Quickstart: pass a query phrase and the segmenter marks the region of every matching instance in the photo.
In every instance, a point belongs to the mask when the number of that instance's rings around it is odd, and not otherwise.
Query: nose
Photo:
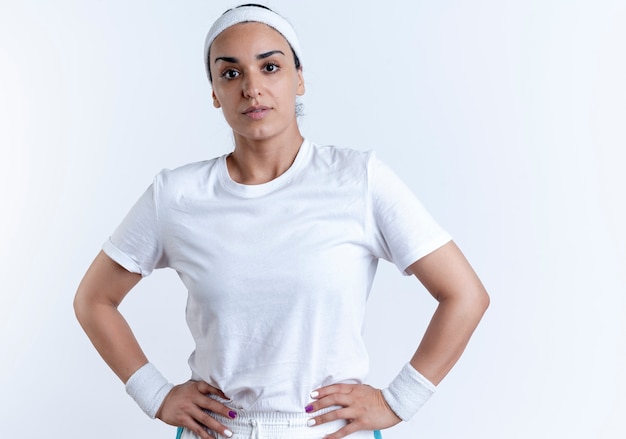
[[[254,74],[249,73],[245,79],[242,83],[243,87],[243,94],[245,98],[250,99],[255,99],[261,95],[261,80]]]

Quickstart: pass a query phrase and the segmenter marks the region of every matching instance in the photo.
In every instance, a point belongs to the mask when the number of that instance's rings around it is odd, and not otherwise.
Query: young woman
[[[409,419],[429,397],[460,356],[488,304],[488,295],[471,267],[447,233],[437,225],[406,186],[372,153],[317,145],[301,136],[296,117],[296,98],[305,92],[301,50],[294,30],[284,18],[262,6],[248,4],[228,11],[213,24],[206,39],[205,58],[215,108],[221,108],[234,136],[235,150],[218,158],[159,173],[99,253],[80,284],[74,303],[77,317],[99,353],[124,383],[128,392],[148,415],[179,427],[179,436],[190,438],[226,437],[359,439],[379,437],[379,431]],[[379,258],[392,261],[402,272],[416,276],[440,303],[415,354],[386,389],[379,390],[363,383],[369,366],[361,331],[366,300]],[[197,346],[189,359],[192,380],[178,385],[170,384],[146,358],[117,306],[138,281],[156,268],[173,267],[189,291],[186,319]]]

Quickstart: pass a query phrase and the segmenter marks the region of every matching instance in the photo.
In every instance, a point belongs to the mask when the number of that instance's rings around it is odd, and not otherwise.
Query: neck
[[[298,130],[297,135],[287,136],[283,138],[276,138],[260,140],[243,138],[235,134],[235,149],[227,158],[228,172],[231,178],[238,183],[251,185],[267,183],[286,172],[293,163],[304,139]]]

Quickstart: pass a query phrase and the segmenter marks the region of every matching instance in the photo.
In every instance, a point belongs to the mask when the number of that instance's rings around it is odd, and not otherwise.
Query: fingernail
[[[317,398],[319,396],[319,392],[317,391],[313,391],[310,393],[310,397],[313,398]]]
[[[230,430],[226,429],[223,434],[227,437],[229,438],[233,436],[233,434]]]
[[[305,409],[306,412],[309,413],[313,411],[313,408],[312,404],[310,404],[306,406]]]
[[[237,413],[231,410],[231,411],[228,412],[228,416],[233,419],[235,419],[237,417]]]
[[[308,426],[314,426],[316,423],[315,419],[312,418],[308,420],[307,423]]]

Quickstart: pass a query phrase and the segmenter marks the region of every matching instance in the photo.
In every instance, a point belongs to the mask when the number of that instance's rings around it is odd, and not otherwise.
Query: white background
[[[301,2],[278,0],[266,3],[290,19],[300,35],[307,88],[302,132],[313,141],[375,151],[408,183],[466,253],[492,296],[492,305],[464,355],[433,398],[412,421],[384,432],[385,439],[418,438],[626,438],[625,224],[626,68],[626,4],[623,0],[329,1]],[[74,319],[71,302],[79,280],[104,241],[159,170],[223,154],[233,148],[230,133],[219,111],[213,108],[201,58],[204,35],[213,20],[234,3],[229,1],[1,0],[0,17],[0,438],[174,438],[174,428],[148,419],[125,394],[122,385],[99,358]],[[372,358],[371,384],[384,387],[413,353],[435,303],[414,279],[401,277],[393,266],[383,263],[374,285],[365,331]],[[161,270],[141,283],[122,307],[150,358],[171,381],[188,379],[186,360],[192,345],[183,320],[185,292],[174,273]]]

